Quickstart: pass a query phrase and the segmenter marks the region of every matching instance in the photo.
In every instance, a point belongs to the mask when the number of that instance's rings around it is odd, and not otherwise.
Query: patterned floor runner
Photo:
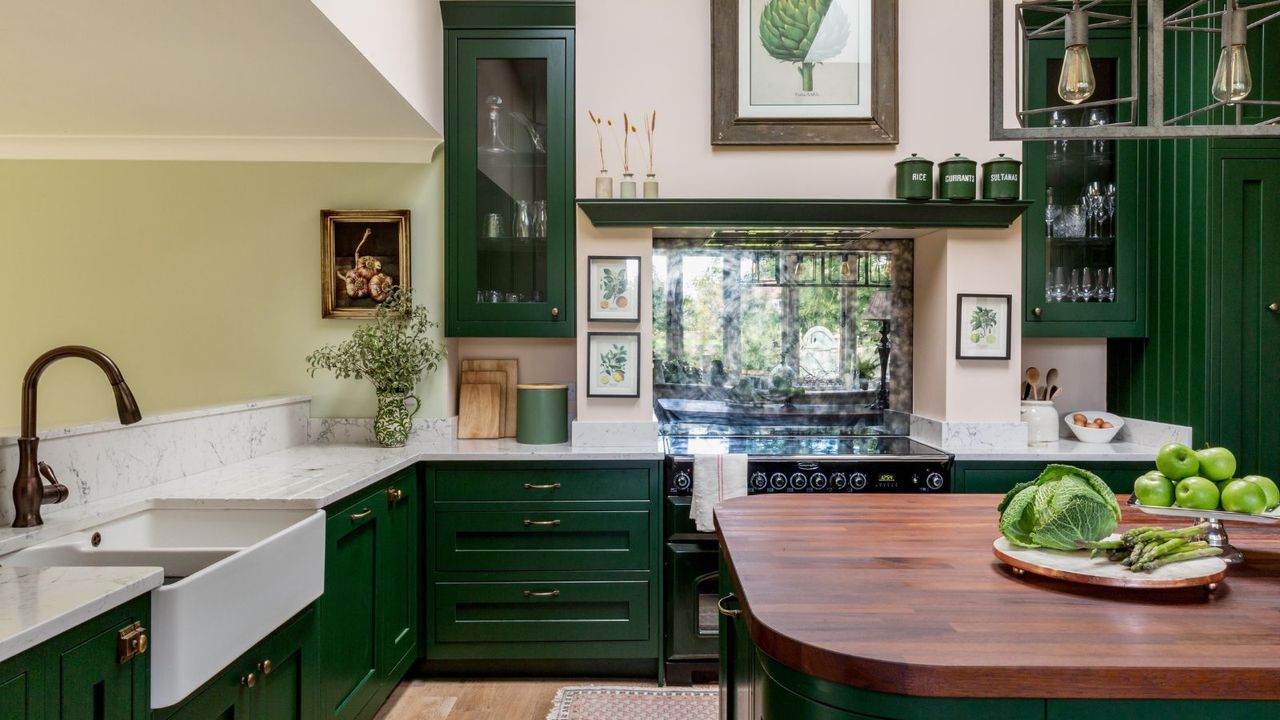
[[[718,720],[718,691],[713,688],[670,688],[603,686],[567,686],[558,691],[547,720]]]

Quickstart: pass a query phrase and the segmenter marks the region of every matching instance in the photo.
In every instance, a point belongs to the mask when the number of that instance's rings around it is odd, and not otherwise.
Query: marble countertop
[[[1158,448],[1132,442],[1086,443],[1066,438],[1053,442],[1018,448],[978,449],[948,449],[958,461],[1023,461],[1046,462],[1154,462]]]
[[[13,657],[98,615],[161,586],[163,575],[161,568],[119,567],[80,567],[14,568],[0,567],[0,662]]]

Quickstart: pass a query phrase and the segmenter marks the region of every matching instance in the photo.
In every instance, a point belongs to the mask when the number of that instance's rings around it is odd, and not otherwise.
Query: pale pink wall
[[[914,410],[917,414],[941,420],[947,417],[946,397],[947,375],[954,352],[949,350],[947,338],[947,251],[949,247],[945,230],[916,239],[914,272],[915,296],[913,357],[913,390]]]

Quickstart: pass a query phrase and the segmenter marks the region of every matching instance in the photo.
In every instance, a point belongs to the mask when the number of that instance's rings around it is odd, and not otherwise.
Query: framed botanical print
[[[638,322],[640,318],[641,286],[640,257],[593,256],[588,258],[589,291],[588,296],[588,320],[611,322]]]
[[[632,332],[624,333],[604,333],[590,332],[587,341],[588,362],[587,393],[588,397],[639,397],[639,366],[640,334]]]
[[[898,138],[897,81],[897,0],[712,0],[712,145],[897,144]]]
[[[956,359],[975,359],[1010,360],[1012,295],[957,294],[956,341]]]
[[[327,210],[322,210],[323,233],[322,250],[322,317],[360,319],[373,317],[377,307],[385,300],[392,287],[410,288],[410,210]]]

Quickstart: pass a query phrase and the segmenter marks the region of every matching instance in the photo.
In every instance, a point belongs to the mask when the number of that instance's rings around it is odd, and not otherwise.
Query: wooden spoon
[[[1036,392],[1040,378],[1040,372],[1037,367],[1032,366],[1027,369],[1025,374],[1026,380],[1031,386],[1033,388],[1032,399],[1038,399]]]
[[[1045,393],[1041,400],[1049,400],[1052,389],[1055,385],[1058,375],[1058,370],[1055,368],[1050,368],[1045,377]]]

